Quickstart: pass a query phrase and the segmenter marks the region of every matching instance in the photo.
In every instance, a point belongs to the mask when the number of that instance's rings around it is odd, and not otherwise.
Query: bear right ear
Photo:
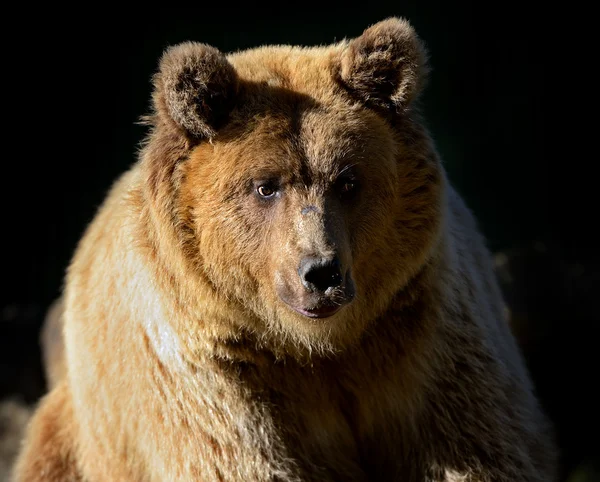
[[[155,108],[159,118],[173,122],[191,136],[197,138],[212,138],[226,119],[233,105],[238,88],[238,77],[234,68],[218,49],[202,43],[186,42],[170,48],[165,52],[161,59],[158,73],[154,77],[154,92],[153,97]]]

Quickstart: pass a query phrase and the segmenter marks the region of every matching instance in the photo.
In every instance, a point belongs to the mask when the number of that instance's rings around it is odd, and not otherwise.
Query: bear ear
[[[403,112],[416,97],[423,87],[428,71],[426,49],[408,21],[400,18],[389,18],[371,26],[360,36],[350,41],[342,54],[340,75],[342,81],[349,90],[369,105],[397,112]]]
[[[211,138],[216,134],[216,130],[224,123],[234,103],[238,87],[238,77],[234,68],[219,50],[206,44],[187,42],[169,48],[162,56],[158,72],[154,77],[154,105],[159,118],[173,122],[195,138]]]

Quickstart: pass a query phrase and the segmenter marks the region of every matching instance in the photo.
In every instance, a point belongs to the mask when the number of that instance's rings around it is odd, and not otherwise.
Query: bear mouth
[[[307,318],[316,319],[322,319],[331,317],[354,300],[356,292],[355,286],[350,273],[347,273],[344,284],[334,289],[329,289],[324,293],[320,293],[310,292],[305,289],[293,289],[281,276],[276,282],[276,290],[281,301],[290,309],[297,313],[302,315]]]
[[[316,319],[321,318],[326,318],[332,316],[336,313],[341,309],[343,305],[322,305],[317,307],[311,308],[302,308],[288,305],[297,312],[307,317]]]
[[[293,301],[284,296],[280,297],[285,304],[296,312],[306,317],[314,319],[321,319],[330,317],[334,315],[344,307],[353,301],[355,294],[353,283],[349,283],[343,293],[338,291],[335,297],[328,297],[322,296],[314,300],[304,299],[305,304],[298,300]]]

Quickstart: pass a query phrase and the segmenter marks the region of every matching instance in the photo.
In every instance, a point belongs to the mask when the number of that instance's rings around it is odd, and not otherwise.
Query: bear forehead
[[[336,81],[336,57],[341,51],[341,46],[308,48],[289,46],[269,46],[228,55],[228,59],[236,70],[239,80],[239,88],[235,105],[228,123],[215,139],[217,145],[226,146],[222,153],[268,171],[294,168],[307,169],[315,175],[335,175],[340,168],[350,163],[358,164],[364,161],[392,159],[396,150],[392,130],[384,119],[343,93]]]
[[[326,47],[267,46],[231,54],[227,57],[242,81],[262,83],[278,87],[286,88],[299,93],[305,93],[326,102],[330,100],[329,97],[335,85],[335,76],[339,69],[339,56],[343,48],[343,43]]]
[[[335,107],[323,105],[287,95],[287,101],[277,99],[277,93],[272,93],[272,105],[265,109],[254,109],[246,105],[242,99],[239,108],[234,109],[232,122],[214,140],[211,151],[224,163],[235,163],[238,171],[247,167],[268,174],[308,175],[313,178],[328,180],[335,178],[341,170],[350,165],[392,166],[396,148],[391,130],[383,120],[366,109],[353,109],[341,106]]]

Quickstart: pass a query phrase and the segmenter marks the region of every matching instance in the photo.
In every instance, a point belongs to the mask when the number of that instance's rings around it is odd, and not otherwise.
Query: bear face
[[[277,344],[287,340],[311,350],[333,350],[351,343],[388,305],[393,295],[420,269],[435,243],[440,224],[443,181],[438,159],[413,107],[426,70],[424,50],[411,26],[397,19],[377,24],[357,39],[326,48],[270,47],[226,56],[203,44],[185,43],[166,52],[155,80],[156,114],[152,121],[158,133],[167,131],[180,142],[186,144],[182,158],[171,159],[169,190],[177,178],[178,199],[172,210],[177,229],[185,232],[187,254],[215,289],[242,308],[244,320],[242,329],[270,335]],[[150,165],[150,177],[156,185],[168,162],[163,155]],[[152,141],[147,150],[155,153],[157,141]],[[255,324],[248,328],[248,316]]]

